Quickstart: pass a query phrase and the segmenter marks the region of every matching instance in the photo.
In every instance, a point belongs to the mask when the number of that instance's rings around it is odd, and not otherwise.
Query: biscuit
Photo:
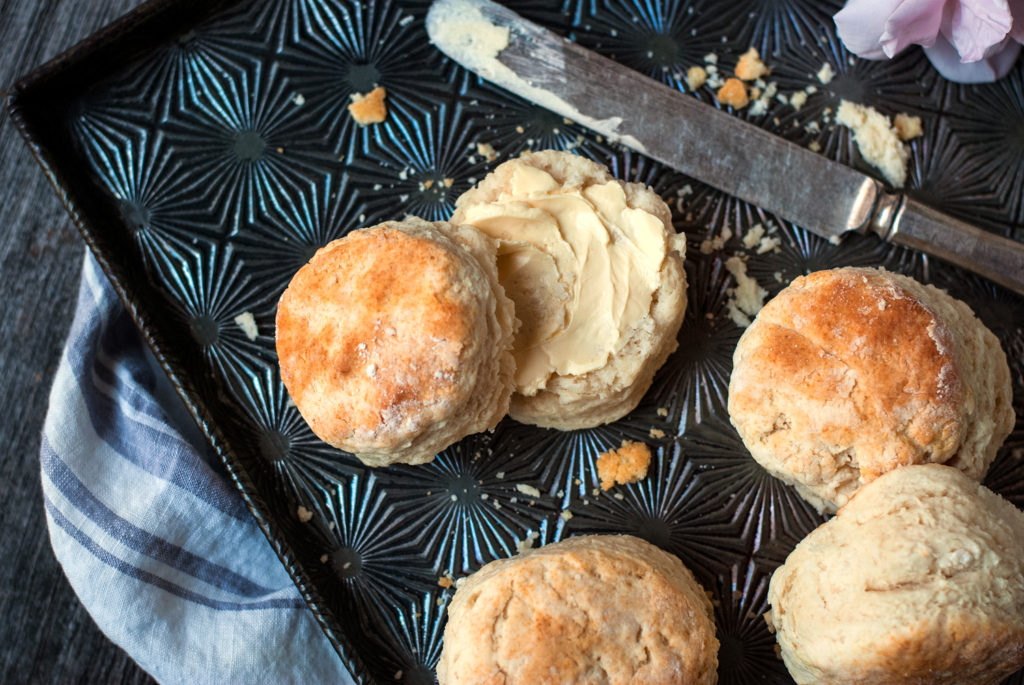
[[[669,207],[650,188],[613,179],[605,166],[567,152],[545,151],[526,154],[500,165],[477,186],[460,196],[452,222],[472,225],[499,241],[499,276],[522,324],[515,341],[516,389],[509,414],[520,422],[563,429],[591,427],[619,419],[636,407],[659,368],[677,347],[676,336],[686,308],[685,237],[674,234]]]
[[[894,468],[917,463],[945,463],[980,481],[1014,422],[1009,368],[998,340],[963,303],[933,287],[881,269],[840,268],[797,278],[762,309],[736,346],[727,407],[731,419],[753,457],[772,474],[793,485],[803,497],[821,510],[834,511],[865,483]]]
[[[488,564],[460,584],[451,601],[437,673],[440,685],[495,683],[518,685],[587,683],[596,685],[716,683],[717,647],[711,602],[682,561],[635,536],[580,536]]]
[[[515,323],[513,306],[496,279],[495,243],[472,228],[412,218],[355,231],[321,248],[294,277],[278,304],[276,342],[282,379],[298,409],[316,435],[333,446],[353,453],[371,467],[398,462],[416,464],[431,461],[436,453],[469,434],[493,428],[507,411],[514,367],[511,349]]]
[[[798,683],[862,685],[997,683],[1024,665],[1024,512],[951,467],[929,464],[895,469],[859,490],[834,518],[808,535],[773,575],[769,589],[769,625],[773,628],[787,668]]]

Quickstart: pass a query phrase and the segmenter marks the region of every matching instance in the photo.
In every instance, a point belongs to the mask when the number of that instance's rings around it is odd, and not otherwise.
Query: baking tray
[[[352,2],[344,0],[154,0],[17,83],[9,101],[12,117],[340,656],[359,681],[433,682],[450,590],[437,584],[442,575],[464,576],[491,560],[514,554],[525,539],[538,546],[578,533],[636,533],[680,557],[714,596],[722,683],[790,682],[762,618],[769,576],[799,540],[824,519],[750,459],[727,419],[725,399],[733,349],[742,331],[726,314],[732,279],[723,263],[732,254],[748,255],[748,270],[772,295],[798,274],[840,265],[882,265],[946,289],[969,303],[1000,339],[1011,361],[1018,423],[985,483],[1024,508],[1024,301],[985,280],[914,252],[853,235],[836,246],[743,202],[737,201],[496,88],[461,69],[430,46],[422,25],[428,2]],[[446,219],[456,198],[499,162],[527,149],[570,149],[609,165],[617,177],[651,184],[674,208],[676,228],[688,237],[689,306],[674,354],[639,407],[623,420],[599,428],[564,432],[524,426],[507,419],[492,433],[468,437],[425,466],[371,470],[314,438],[290,402],[278,376],[273,342],[275,303],[291,276],[319,246],[351,229],[410,214]],[[526,17],[683,91],[685,69],[715,52],[723,74],[751,44],[761,51],[782,94],[814,89],[800,110],[774,99],[764,115],[734,114],[867,172],[846,130],[827,123],[842,97],[923,118],[925,135],[911,143],[909,194],[933,206],[1016,240],[1024,240],[1024,65],[996,84],[967,86],[942,81],[916,48],[887,63],[854,60],[837,39],[829,17],[841,3],[803,0],[508,3]],[[604,493],[596,489],[595,455],[627,439],[647,441],[656,452],[647,480]],[[384,85],[389,112],[385,123],[361,128],[346,113],[349,94]],[[758,256],[733,236],[721,249],[702,252],[701,243],[728,230],[737,237],[758,223],[772,228],[781,247]],[[250,339],[235,317],[251,314],[259,334]],[[827,86],[813,77],[825,61],[837,75]],[[497,160],[478,154],[477,143],[493,145]],[[707,85],[692,95],[715,105]],[[539,489],[539,498],[516,489],[522,483]]]

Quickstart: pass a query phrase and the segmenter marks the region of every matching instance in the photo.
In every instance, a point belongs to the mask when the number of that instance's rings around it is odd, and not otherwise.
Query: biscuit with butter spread
[[[813,273],[796,279],[764,307],[736,345],[727,411],[752,456],[775,476],[794,485],[802,496],[821,510],[835,511],[861,486],[898,467],[927,462],[951,465],[980,481],[1013,425],[1010,372],[998,339],[976,318],[967,305],[933,287],[881,269],[843,268]]]
[[[431,461],[436,453],[465,436],[494,427],[507,412],[514,365],[511,350],[515,321],[513,306],[496,279],[495,242],[470,227],[410,218],[355,231],[321,248],[295,276],[278,303],[276,343],[282,379],[298,409],[316,435],[333,446],[353,453],[370,467],[399,462],[413,464]]]
[[[605,166],[567,152],[545,151],[527,154],[500,165],[477,186],[459,197],[452,222],[472,225],[498,241],[499,279],[514,303],[521,325],[514,343],[516,392],[510,404],[510,415],[520,422],[563,429],[585,428],[617,420],[637,406],[657,370],[677,347],[676,336],[686,308],[685,238],[672,230],[670,210],[657,194],[643,185],[614,180]]]

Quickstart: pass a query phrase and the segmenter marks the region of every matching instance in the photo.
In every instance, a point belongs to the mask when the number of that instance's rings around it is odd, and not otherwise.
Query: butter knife
[[[435,0],[428,13],[427,28],[432,43],[462,66],[521,96],[699,180],[834,241],[847,232],[875,233],[890,242],[918,249],[968,269],[1024,295],[1024,244],[997,236],[931,208],[903,194],[888,192],[882,182],[788,141],[575,44],[489,0]]]

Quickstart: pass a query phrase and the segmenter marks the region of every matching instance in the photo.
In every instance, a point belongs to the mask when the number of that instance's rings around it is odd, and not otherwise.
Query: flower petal
[[[862,58],[873,59],[890,58],[912,43],[932,44],[939,30],[946,0],[851,0],[834,17],[839,35],[846,47]]]
[[[1009,7],[1006,0],[959,0],[953,7],[950,32],[948,36],[963,62],[972,62],[984,59],[986,50],[1003,40],[1009,33],[1013,23]]]
[[[932,46],[924,48],[925,54],[942,76],[952,81],[963,83],[983,83],[995,81],[1005,75],[1011,69],[1021,50],[1021,45],[1014,41],[1007,39],[1001,49],[996,50],[983,60],[967,63],[962,62],[956,49],[945,37],[940,35]]]

